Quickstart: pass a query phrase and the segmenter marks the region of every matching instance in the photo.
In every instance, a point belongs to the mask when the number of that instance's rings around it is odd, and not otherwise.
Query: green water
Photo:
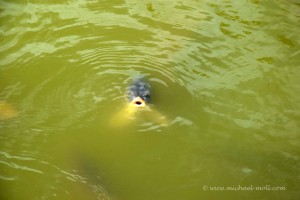
[[[0,199],[14,200],[25,199],[57,199],[165,200],[236,199],[299,199],[300,195],[300,57],[299,52],[300,31],[299,27],[300,3],[296,0],[242,0],[238,1],[182,0],[147,1],[131,0],[71,0],[67,1],[47,0],[9,1],[0,0],[0,100],[6,111],[0,114]],[[147,117],[142,113],[134,120],[123,126],[114,125],[114,115],[126,107],[125,89],[133,78],[140,75],[144,76],[152,86],[152,109],[166,117],[167,125],[159,124],[154,116]]]

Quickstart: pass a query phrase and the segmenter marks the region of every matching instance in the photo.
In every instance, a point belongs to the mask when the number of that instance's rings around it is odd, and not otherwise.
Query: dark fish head
[[[128,88],[128,98],[129,102],[138,107],[143,107],[148,103],[150,102],[150,85],[142,79],[140,78],[141,79],[136,79]]]

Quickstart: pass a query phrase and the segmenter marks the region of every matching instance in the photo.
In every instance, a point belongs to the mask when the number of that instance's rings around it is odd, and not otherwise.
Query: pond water
[[[299,50],[300,32],[299,26],[300,6],[299,0],[242,0],[238,1],[182,0],[147,1],[131,0],[72,0],[64,1],[52,0],[42,1],[38,0],[16,1],[1,0],[0,5],[1,35],[0,56],[0,198],[13,200],[22,199],[45,199],[164,200],[234,199],[297,199],[300,195],[300,108]],[[120,125],[115,118],[127,106],[126,87],[136,76],[144,76],[152,88],[151,115],[144,112],[132,113],[136,119]],[[158,116],[165,116],[166,124],[159,123]]]

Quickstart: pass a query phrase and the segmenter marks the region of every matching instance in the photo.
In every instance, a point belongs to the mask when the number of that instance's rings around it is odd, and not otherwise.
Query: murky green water
[[[300,105],[299,31],[300,3],[296,0],[252,0],[230,1],[188,0],[140,1],[136,0],[62,1],[53,0],[1,1],[0,6],[1,33],[0,54],[0,124],[0,179],[1,199],[67,199],[158,200],[241,199],[297,199],[300,195]],[[125,92],[127,86],[137,75],[143,75],[153,87],[153,109],[167,117],[168,126],[157,123],[155,117],[146,117],[140,112],[137,120],[123,126],[114,126],[114,115],[126,107]]]

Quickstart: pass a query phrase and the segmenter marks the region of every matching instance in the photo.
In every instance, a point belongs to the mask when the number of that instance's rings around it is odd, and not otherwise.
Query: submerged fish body
[[[4,101],[0,101],[0,120],[6,120],[11,119],[17,116],[18,114],[18,113],[12,105]]]

